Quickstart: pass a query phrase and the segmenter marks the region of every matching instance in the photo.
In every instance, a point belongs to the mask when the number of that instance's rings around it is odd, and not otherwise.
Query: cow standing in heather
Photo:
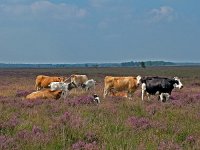
[[[162,102],[164,99],[168,100],[170,96],[173,89],[175,88],[179,88],[179,89],[183,88],[183,85],[178,77],[175,77],[172,79],[161,77],[144,77],[141,79],[142,87],[142,100],[144,99],[144,95],[147,94],[148,99],[150,99],[150,95],[155,95],[157,93],[159,94],[159,98]]]
[[[58,77],[54,76],[54,77],[42,75],[38,75],[36,78],[36,80],[35,87],[37,91],[42,89],[43,88],[48,88],[49,84],[52,82],[63,82],[64,81],[64,77]]]
[[[81,83],[81,87],[87,91],[92,88],[95,89],[95,85],[96,81],[93,79],[89,79],[91,80],[88,80],[82,84]]]
[[[106,76],[104,80],[104,99],[108,94],[108,93],[112,92],[113,89],[116,92],[123,91],[127,92],[127,97],[129,97],[129,98],[133,96],[133,94],[136,90],[140,83],[141,77],[141,76],[134,77],[130,76],[126,77],[120,77]]]

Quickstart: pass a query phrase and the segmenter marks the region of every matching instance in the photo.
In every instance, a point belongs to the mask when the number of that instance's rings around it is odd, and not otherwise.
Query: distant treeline
[[[110,67],[141,67],[146,68],[144,67],[163,66],[200,66],[200,63],[176,63],[172,62],[158,61],[143,61],[139,62],[129,61],[131,62],[113,63],[92,63],[74,64],[12,64],[0,63],[0,68],[58,68],[75,67]]]

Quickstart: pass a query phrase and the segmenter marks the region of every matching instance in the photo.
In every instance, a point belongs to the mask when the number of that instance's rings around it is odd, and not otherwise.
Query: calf
[[[144,94],[147,94],[148,98],[149,99],[150,99],[150,95],[155,95],[157,93],[159,94],[159,98],[163,101],[165,96],[166,99],[169,99],[169,95],[170,96],[173,89],[175,88],[179,88],[179,89],[183,88],[183,85],[178,77],[175,77],[172,79],[161,77],[145,77],[141,79],[142,87],[142,101],[144,98]]]
[[[36,78],[36,80],[35,87],[37,91],[42,89],[43,88],[48,88],[49,84],[52,82],[63,82],[64,81],[64,77],[58,77],[54,76],[54,77],[42,75],[38,75]]]
[[[52,91],[49,89],[43,89],[39,91],[33,92],[30,94],[26,96],[26,99],[59,99],[61,96],[62,91],[60,90]]]
[[[100,99],[98,95],[96,94],[94,94],[93,96],[95,103],[96,101],[99,105],[100,102]]]
[[[62,95],[61,98],[65,99],[69,91],[78,86],[75,86],[77,85],[72,82],[70,83],[60,82],[51,82],[49,86],[51,91],[60,90],[62,91]]]
[[[96,89],[95,88],[95,85],[96,81],[92,79],[91,79],[89,80],[88,80],[82,84],[81,83],[81,87],[85,89],[87,91],[92,88]]]
[[[106,76],[104,80],[104,97],[105,99],[106,95],[112,91],[112,90],[117,91],[126,91],[128,93],[127,97],[132,97],[133,94],[136,90],[140,83],[141,77],[141,76],[134,77],[130,76],[126,77],[118,77]]]

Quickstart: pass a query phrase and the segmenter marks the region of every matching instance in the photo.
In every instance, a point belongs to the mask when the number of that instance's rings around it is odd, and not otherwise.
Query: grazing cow
[[[88,80],[82,84],[81,83],[81,87],[85,89],[87,91],[92,88],[96,89],[95,88],[95,85],[96,81],[92,79],[91,79],[89,80]]]
[[[64,81],[64,77],[55,77],[57,76],[52,77],[43,75],[38,75],[36,78],[36,80],[35,87],[37,91],[43,88],[48,88],[49,84],[52,82],[63,82]]]
[[[126,77],[118,77],[106,76],[104,80],[104,99],[108,93],[109,93],[113,90],[118,92],[119,91],[126,91],[127,93],[127,97],[132,97],[134,92],[135,92],[140,83],[141,77],[141,76],[134,77],[130,76]]]
[[[93,97],[95,102],[100,103],[100,99],[98,95],[96,94],[94,94]]]
[[[164,96],[166,100],[168,100],[170,96],[173,89],[175,88],[179,88],[179,89],[183,88],[183,85],[178,77],[175,77],[172,79],[161,77],[145,77],[141,79],[142,87],[142,101],[144,98],[144,94],[147,94],[148,98],[149,99],[150,99],[150,95],[155,95],[157,93],[159,94],[159,98],[162,102],[164,100]]]
[[[33,92],[25,97],[27,98],[25,99],[59,99],[61,97],[62,91],[60,90],[52,91],[49,89],[42,89],[42,90],[34,92]]]
[[[71,82],[75,83],[77,86],[77,87],[81,86],[81,84],[85,83],[88,79],[89,78],[85,75],[73,75],[75,74],[71,75]]]
[[[51,91],[60,90],[62,91],[62,95],[61,98],[65,99],[69,91],[76,87],[76,84],[72,82],[71,83],[59,82],[51,82],[49,86]]]

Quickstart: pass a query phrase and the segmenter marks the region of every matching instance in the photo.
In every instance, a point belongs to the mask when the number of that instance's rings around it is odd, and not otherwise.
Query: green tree
[[[146,68],[146,66],[144,62],[141,62],[140,64],[142,68]]]

